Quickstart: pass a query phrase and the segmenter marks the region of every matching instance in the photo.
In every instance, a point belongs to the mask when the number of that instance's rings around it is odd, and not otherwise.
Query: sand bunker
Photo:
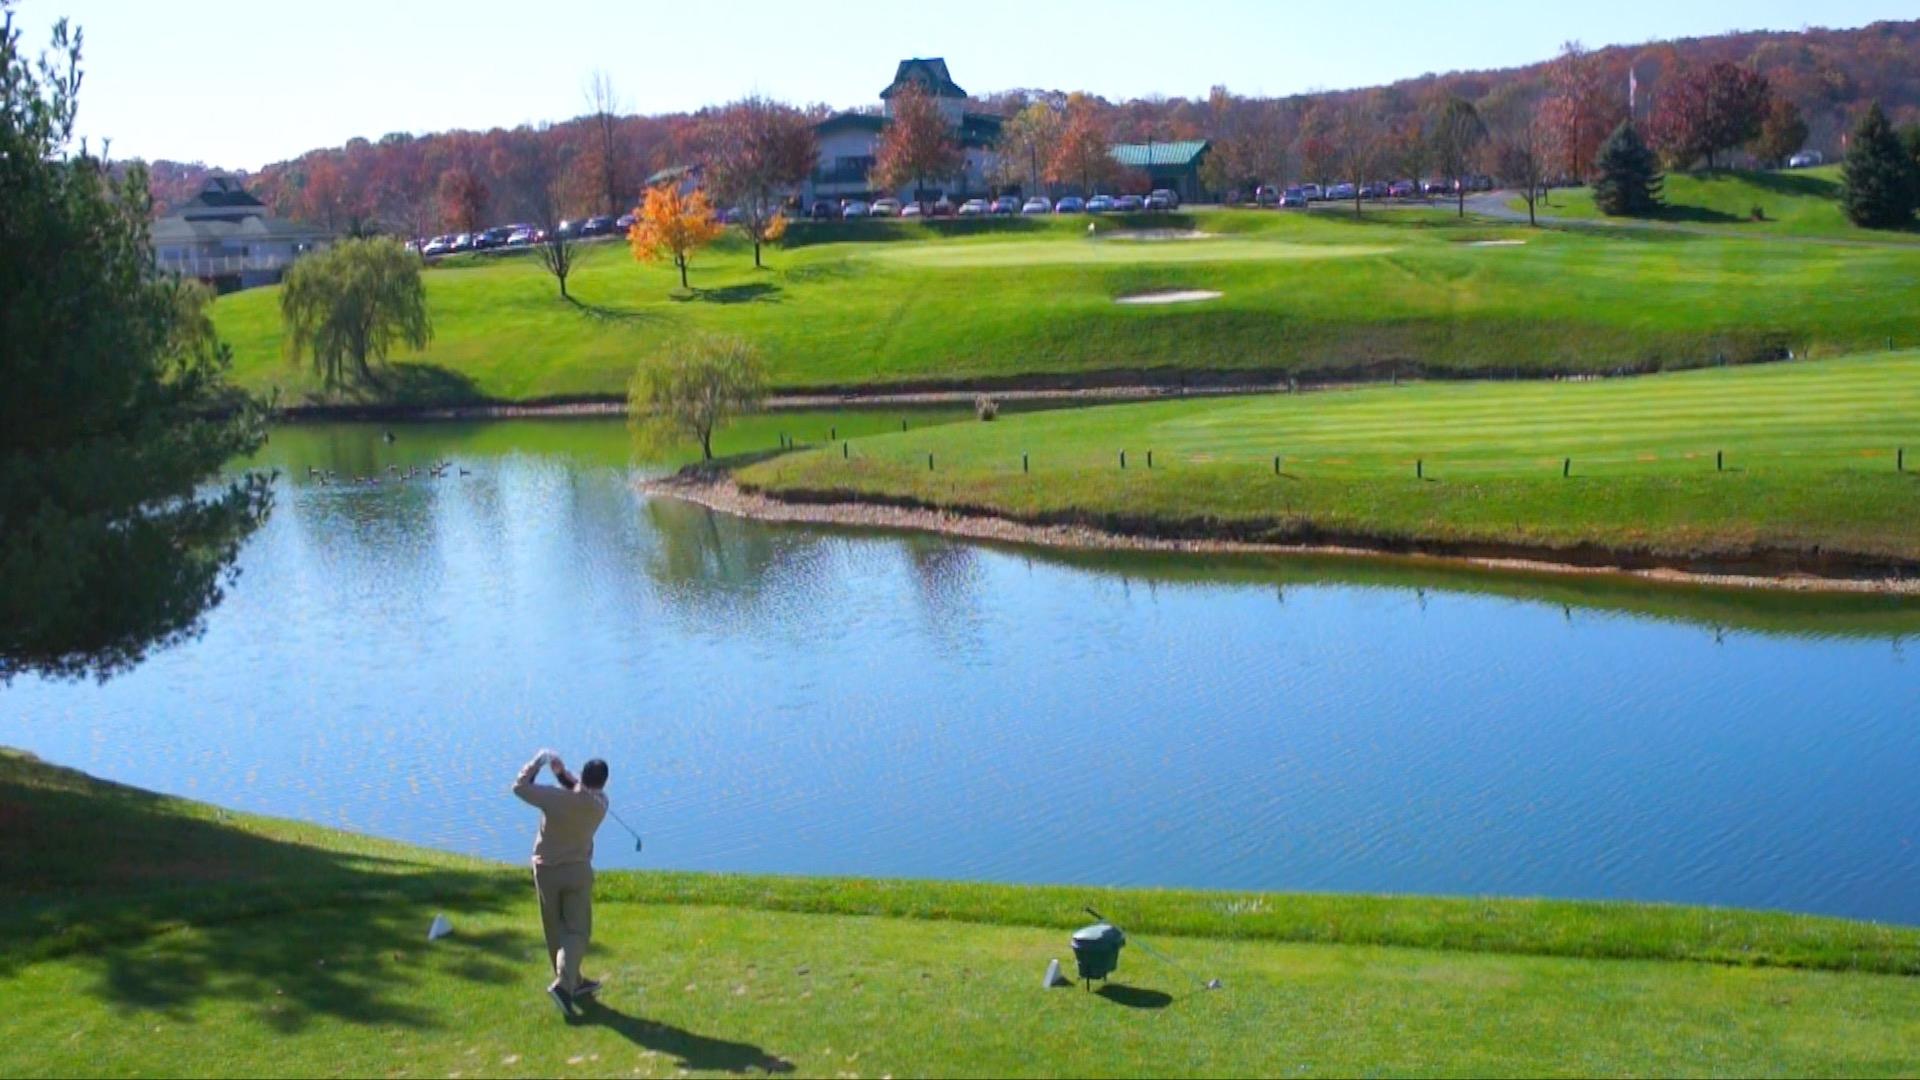
[[[1155,242],[1165,241],[1199,240],[1213,238],[1215,234],[1193,229],[1148,229],[1144,230],[1124,230],[1096,234],[1100,239]]]
[[[1122,304],[1165,304],[1197,302],[1220,298],[1223,294],[1217,291],[1199,290],[1173,290],[1138,294],[1116,298],[1115,302]]]

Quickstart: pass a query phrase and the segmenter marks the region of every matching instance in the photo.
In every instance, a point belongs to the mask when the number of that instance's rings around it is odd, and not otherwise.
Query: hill
[[[403,356],[370,398],[407,403],[595,397],[621,399],[638,358],[680,333],[715,332],[744,336],[761,346],[776,387],[792,390],[1285,381],[1289,377],[1319,379],[1606,374],[1856,351],[1911,338],[1910,302],[1920,250],[1842,248],[1828,243],[1682,236],[1643,231],[1535,230],[1419,210],[1350,216],[1216,209],[1191,214],[1102,219],[1091,237],[1088,218],[1000,219],[929,225],[879,221],[796,228],[763,271],[733,242],[695,258],[692,296],[681,295],[671,270],[636,263],[619,242],[594,245],[571,282],[575,301],[565,302],[528,253],[446,262],[426,273],[435,337],[428,349]],[[311,375],[288,364],[281,343],[277,288],[222,297],[213,310],[219,330],[234,349],[238,381],[296,403],[313,390]],[[1220,293],[1197,303],[1122,304],[1116,301],[1178,290]]]
[[[121,788],[14,753],[0,751],[0,847],[10,871],[0,889],[1,1071],[8,1075],[663,1075],[792,1072],[808,1075],[1248,1075],[1303,1071],[1473,1074],[1751,1072],[1900,1074],[1920,1051],[1920,932],[1830,919],[1624,904],[1259,895],[625,873],[600,876],[592,967],[608,986],[576,1023],[564,1023],[540,993],[544,955],[525,872]],[[1099,993],[1040,987],[1040,973],[1092,901],[1180,966],[1128,947],[1115,983]],[[436,912],[450,915],[454,935],[429,944],[424,931]],[[1193,971],[1223,980],[1223,990],[1200,990]]]
[[[1780,172],[1731,170],[1705,173],[1668,173],[1664,181],[1664,208],[1645,220],[1698,226],[1725,227],[1728,235],[1761,235],[1920,243],[1920,229],[1893,231],[1862,230],[1847,220],[1839,201],[1842,180],[1839,166]],[[1589,188],[1552,191],[1550,204],[1541,204],[1539,213],[1553,218],[1603,221],[1617,225],[1631,225],[1635,219],[1608,218],[1596,208]],[[1516,198],[1508,205],[1514,210],[1525,208]]]

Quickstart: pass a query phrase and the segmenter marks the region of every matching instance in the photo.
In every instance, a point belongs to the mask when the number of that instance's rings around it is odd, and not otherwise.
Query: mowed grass
[[[1847,220],[1840,204],[1842,178],[1840,166],[1825,166],[1811,169],[1780,171],[1731,170],[1695,173],[1668,173],[1663,184],[1665,207],[1650,220],[1698,226],[1725,226],[1729,235],[1790,238],[1803,237],[1920,244],[1920,230],[1863,230]],[[1588,188],[1552,192],[1550,205],[1542,204],[1538,212],[1546,216],[1625,223],[1635,219],[1610,218],[1600,213]],[[1755,220],[1751,212],[1757,207],[1765,212],[1763,220]],[[1525,209],[1517,200],[1508,204],[1517,209]]]
[[[783,457],[741,470],[742,483],[791,496],[837,494],[987,510],[1033,521],[1084,520],[1172,533],[1283,540],[1358,538],[1385,541],[1514,544],[1562,549],[1584,544],[1671,556],[1730,555],[1777,548],[1806,558],[1852,555],[1906,562],[1920,557],[1920,352],[1587,382],[1436,383],[1249,398],[1185,399],[1028,415],[854,440],[850,445]],[[1915,452],[1905,472],[1897,470],[1902,446]]]
[[[806,1075],[1284,1075],[1905,1074],[1920,1050],[1920,930],[1817,918],[1649,905],[1200,893],[630,873],[601,876],[591,970],[608,981],[602,1000],[569,1025],[540,994],[544,954],[525,872],[106,785],[14,753],[0,753],[0,847],[9,861],[0,904],[9,932],[0,953],[0,1073],[7,1075],[661,1075],[790,1072]],[[1041,989],[1039,977],[1090,900],[1222,990],[1203,991],[1189,975],[1131,946],[1109,990]],[[454,936],[428,944],[424,931],[434,913],[450,915]]]
[[[1103,235],[1089,239],[1086,217],[985,222],[960,232],[890,221],[798,228],[761,271],[733,238],[694,259],[692,296],[681,295],[671,268],[635,263],[621,242],[591,244],[571,284],[577,303],[564,302],[530,253],[452,262],[426,272],[435,337],[426,350],[401,353],[386,379],[355,396],[408,403],[622,396],[637,361],[682,334],[735,333],[758,343],[780,390],[1077,383],[1091,376],[1172,382],[1216,372],[1382,377],[1393,371],[1517,375],[1654,370],[1778,356],[1839,354],[1918,335],[1910,316],[1920,292],[1920,250],[1847,249],[1800,241],[1765,245],[1671,234],[1535,230],[1414,211],[1366,216],[1211,210],[1102,222]],[[216,324],[234,349],[237,380],[293,403],[315,395],[313,376],[283,355],[278,288],[234,293],[215,304]],[[1194,304],[1119,306],[1115,298],[1162,289],[1220,291],[1221,298]],[[1197,240],[1126,240],[1113,234],[1151,227],[1210,233]],[[1475,246],[1492,239],[1525,240],[1518,246]]]

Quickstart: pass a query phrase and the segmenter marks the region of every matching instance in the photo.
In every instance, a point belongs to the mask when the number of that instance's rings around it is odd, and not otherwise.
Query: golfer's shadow
[[[1173,1000],[1170,994],[1160,991],[1111,983],[1107,983],[1094,993],[1100,997],[1129,1008],[1154,1010],[1166,1008]]]
[[[706,1037],[667,1024],[626,1015],[593,998],[580,1003],[579,1024],[606,1027],[640,1047],[679,1058],[678,1067],[691,1071],[790,1073],[796,1070],[793,1063],[769,1054],[758,1046]]]

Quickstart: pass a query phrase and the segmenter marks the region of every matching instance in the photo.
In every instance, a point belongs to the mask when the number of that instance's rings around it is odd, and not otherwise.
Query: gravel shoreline
[[[1167,539],[1123,534],[1085,526],[1031,525],[996,516],[907,508],[867,502],[791,502],[742,488],[730,478],[687,473],[639,482],[643,493],[691,502],[718,512],[767,522],[920,531],[979,541],[1073,549],[1207,554],[1308,555],[1389,560],[1416,565],[1467,566],[1496,571],[1612,577],[1670,584],[1793,591],[1920,596],[1920,579],[1855,579],[1802,575],[1780,576],[1717,574],[1674,569],[1632,569],[1578,565],[1546,559],[1500,558],[1394,552],[1355,546],[1270,544],[1228,540]]]

